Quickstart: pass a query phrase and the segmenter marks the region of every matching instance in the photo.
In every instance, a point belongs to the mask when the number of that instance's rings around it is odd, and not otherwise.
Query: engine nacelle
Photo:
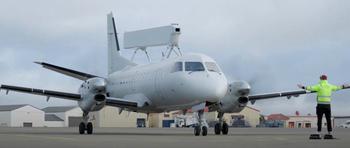
[[[226,93],[225,97],[224,97],[220,100],[220,104],[219,109],[221,112],[228,113],[239,112],[244,109],[244,108],[247,104],[249,101],[248,97],[250,90],[250,86],[247,82],[243,81],[237,81],[230,84],[229,84],[227,93]]]
[[[105,79],[101,78],[92,78],[90,79],[85,81],[81,86],[79,90],[80,95],[81,93],[82,98],[78,103],[80,107],[83,111],[89,112],[92,111],[96,111],[100,110],[105,106],[106,102],[106,95],[107,97],[106,91],[106,87],[107,83]]]
[[[234,82],[228,85],[232,87],[229,89],[232,89],[231,93],[235,93],[233,94],[240,97],[243,96],[247,96],[250,92],[251,87],[250,86],[246,81],[237,81],[235,82]]]

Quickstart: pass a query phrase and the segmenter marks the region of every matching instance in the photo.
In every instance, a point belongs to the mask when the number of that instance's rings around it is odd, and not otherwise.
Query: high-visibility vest
[[[330,104],[331,100],[331,96],[333,91],[336,91],[342,89],[342,87],[341,86],[337,86],[330,84],[329,84],[327,80],[321,80],[319,83],[319,84],[312,86],[308,86],[307,85],[306,90],[311,91],[316,91],[317,93],[317,103],[320,104]]]

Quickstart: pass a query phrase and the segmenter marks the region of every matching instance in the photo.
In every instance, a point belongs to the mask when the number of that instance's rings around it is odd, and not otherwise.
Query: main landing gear
[[[208,130],[208,125],[205,118],[204,117],[204,110],[200,110],[199,112],[198,110],[198,113],[196,117],[197,117],[198,124],[194,127],[194,135],[197,136],[201,135],[203,136],[207,136]]]
[[[81,134],[85,134],[85,130],[87,133],[88,134],[92,134],[93,132],[93,124],[90,122],[88,122],[88,117],[89,119],[88,113],[84,112],[83,115],[83,123],[82,121],[79,125],[79,133]]]
[[[218,113],[219,123],[216,123],[214,129],[214,131],[216,135],[220,135],[222,133],[223,135],[227,135],[228,133],[228,129],[229,127],[227,123],[223,121],[223,115],[225,114],[220,112]]]

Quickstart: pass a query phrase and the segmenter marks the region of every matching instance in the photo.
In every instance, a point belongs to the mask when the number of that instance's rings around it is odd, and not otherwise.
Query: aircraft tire
[[[84,134],[85,132],[86,126],[85,128],[85,123],[83,122],[82,121],[79,125],[79,134]]]
[[[228,133],[229,127],[228,129],[228,124],[227,123],[223,123],[222,129],[222,133],[223,135],[227,135]]]
[[[199,127],[198,125],[194,127],[194,134],[195,136],[199,136],[201,132],[201,130],[200,125]]]
[[[92,134],[93,132],[93,126],[91,122],[88,122],[86,130],[87,130],[87,134]]]
[[[203,126],[202,129],[202,136],[207,136],[208,130],[209,129],[205,126]]]
[[[214,131],[216,135],[220,135],[221,131],[221,128],[220,123],[216,123],[214,127]]]

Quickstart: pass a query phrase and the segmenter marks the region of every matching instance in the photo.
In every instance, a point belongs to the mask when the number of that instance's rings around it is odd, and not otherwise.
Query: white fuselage
[[[111,97],[120,98],[136,101],[144,101],[149,105],[138,111],[151,112],[160,112],[183,109],[188,109],[194,105],[206,102],[218,102],[220,98],[225,97],[227,90],[227,80],[225,76],[218,67],[215,61],[207,56],[200,54],[191,54],[164,60],[156,64],[140,65],[126,68],[123,70],[110,74],[107,80],[107,91]],[[199,63],[203,64],[201,67]],[[213,66],[214,62],[214,68],[209,66]]]

